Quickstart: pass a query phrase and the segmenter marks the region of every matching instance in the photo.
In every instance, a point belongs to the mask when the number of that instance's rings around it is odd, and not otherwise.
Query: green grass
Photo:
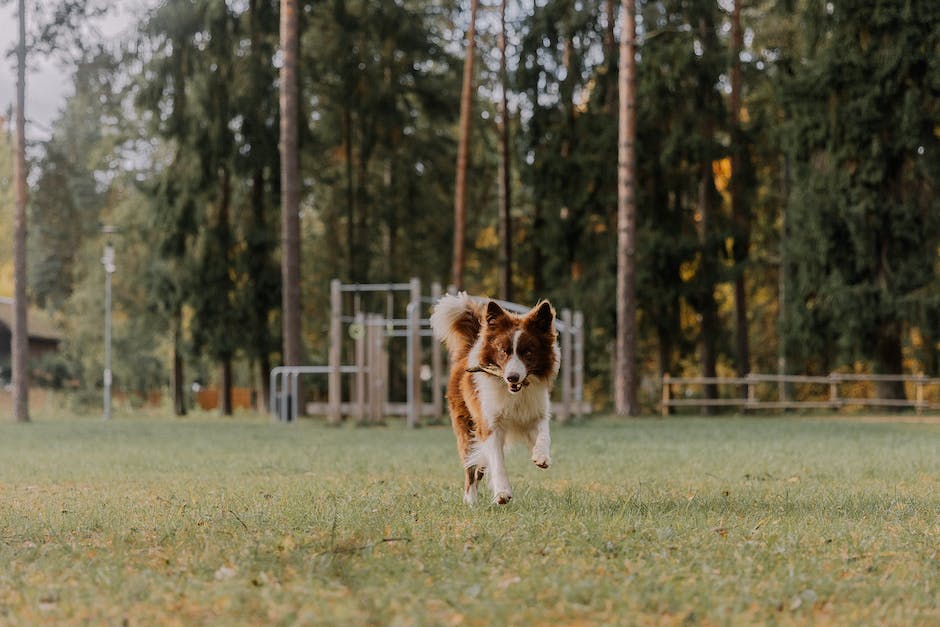
[[[778,418],[596,420],[583,425],[554,428],[553,467],[545,472],[531,464],[522,448],[509,452],[509,468],[515,497],[510,505],[465,507],[460,498],[462,476],[449,428],[331,428],[309,419],[289,427],[251,416],[234,419],[49,419],[28,425],[0,424],[0,624],[391,624],[395,625],[712,624],[770,623],[927,625],[940,623],[940,425]]]

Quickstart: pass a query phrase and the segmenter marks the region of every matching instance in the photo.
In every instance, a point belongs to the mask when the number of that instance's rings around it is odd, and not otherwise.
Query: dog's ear
[[[526,322],[534,331],[545,333],[550,331],[553,327],[555,316],[555,312],[549,301],[545,300],[539,302],[529,313]]]
[[[494,301],[489,301],[487,305],[485,317],[487,325],[491,327],[496,325],[507,316],[506,312]]]

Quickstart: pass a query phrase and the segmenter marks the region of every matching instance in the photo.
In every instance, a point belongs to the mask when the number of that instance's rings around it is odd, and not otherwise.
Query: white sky
[[[50,125],[61,109],[67,96],[72,90],[70,70],[62,67],[59,61],[36,54],[27,60],[26,94],[27,137],[29,141],[48,139]],[[0,115],[5,117],[15,104],[16,95],[16,57],[5,55],[15,47],[18,36],[16,1],[0,6]],[[96,25],[105,40],[117,42],[133,35],[138,16],[146,6],[153,5],[154,1],[138,0],[124,0],[114,2],[115,8],[99,20]],[[27,32],[35,32],[35,25],[27,14]],[[27,11],[33,3],[27,2]]]

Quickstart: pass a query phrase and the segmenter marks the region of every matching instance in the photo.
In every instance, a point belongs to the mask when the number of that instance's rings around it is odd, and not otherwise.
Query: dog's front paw
[[[549,467],[551,462],[550,458],[548,453],[537,451],[532,454],[532,461],[539,467],[544,469]]]
[[[494,502],[499,505],[504,505],[508,503],[512,498],[512,494],[508,491],[500,491],[495,494],[494,498]]]

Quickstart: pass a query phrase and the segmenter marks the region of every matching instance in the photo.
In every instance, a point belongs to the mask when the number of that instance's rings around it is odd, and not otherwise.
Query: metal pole
[[[281,403],[279,409],[279,419],[283,422],[287,422],[290,420],[288,402],[290,392],[289,388],[290,380],[290,371],[286,370],[283,374],[281,392]]]
[[[561,368],[560,373],[562,397],[558,414],[558,421],[563,423],[568,421],[571,416],[573,360],[573,332],[572,311],[566,308],[561,310],[561,318],[563,322],[563,330],[561,334]]]
[[[112,417],[111,408],[111,386],[112,382],[111,357],[111,273],[106,271],[105,302],[105,361],[103,377],[104,385],[104,418],[109,421]]]
[[[296,423],[299,416],[299,385],[300,373],[294,370],[291,381],[292,385],[292,391],[291,389],[292,396],[290,420],[291,423]]]
[[[104,420],[110,420],[112,416],[111,403],[112,374],[111,365],[111,342],[112,276],[115,270],[114,257],[114,249],[109,240],[105,247],[102,262],[106,272],[105,295],[105,359],[103,377],[104,397],[103,401],[104,407]]]
[[[355,396],[353,413],[357,424],[363,424],[366,416],[366,401],[368,397],[367,380],[368,363],[367,358],[367,328],[364,314],[357,310],[354,323],[355,333]]]
[[[420,337],[421,301],[421,283],[419,278],[412,278],[410,284],[410,302],[407,308],[408,330],[408,336],[407,349],[408,353],[407,394],[408,399],[407,426],[413,429],[418,423],[422,413],[422,401],[420,373],[422,359]]]
[[[331,296],[330,343],[328,357],[331,370],[328,376],[328,420],[333,423],[339,423],[342,419],[342,391],[340,371],[342,356],[342,324],[341,320],[342,312],[342,284],[340,280],[332,279],[330,286]]]
[[[584,320],[582,311],[575,311],[573,321],[573,344],[574,358],[573,371],[574,401],[575,405],[574,412],[575,417],[579,419],[582,417],[583,401],[584,375],[584,337],[583,328]]]
[[[432,390],[433,418],[436,422],[442,414],[443,367],[441,345],[432,337],[431,344],[432,376]],[[432,302],[436,305],[442,295],[441,284],[436,282],[432,284],[431,291]]]

